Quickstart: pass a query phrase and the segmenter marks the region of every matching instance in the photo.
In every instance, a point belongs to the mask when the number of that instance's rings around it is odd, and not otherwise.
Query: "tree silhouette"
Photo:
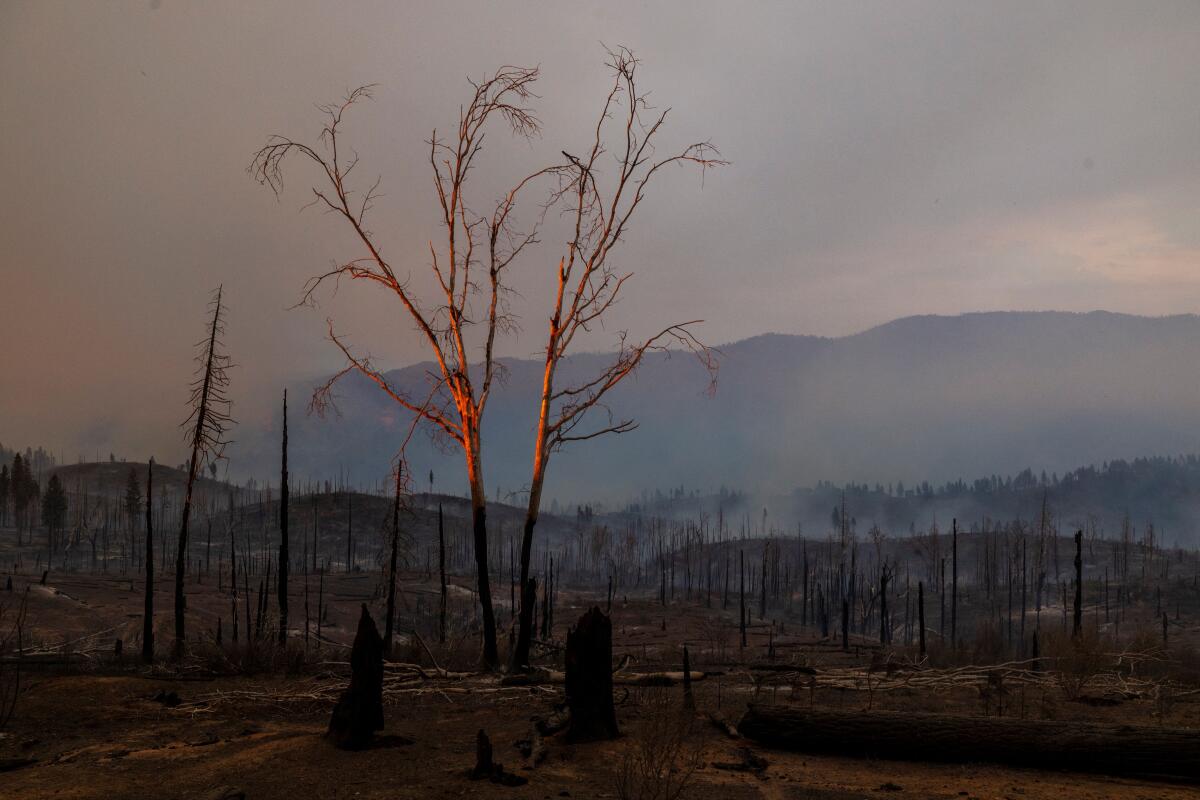
[[[371,97],[372,86],[358,87],[341,102],[321,107],[327,120],[316,147],[276,135],[256,153],[249,170],[256,179],[278,193],[282,186],[282,164],[289,155],[299,155],[316,166],[320,183],[313,188],[314,202],[340,218],[350,229],[363,253],[307,281],[301,303],[313,303],[321,285],[346,277],[378,285],[396,300],[436,364],[425,399],[415,398],[389,382],[366,355],[356,354],[327,321],[329,338],[346,357],[347,366],[314,392],[312,407],[321,414],[333,406],[333,386],[344,376],[357,371],[378,385],[394,402],[452,442],[463,452],[470,493],[478,591],[483,627],[482,663],[489,668],[497,667],[498,657],[487,557],[486,497],[481,429],[484,410],[501,369],[494,357],[496,338],[514,328],[504,281],[507,269],[526,247],[537,241],[537,226],[518,232],[510,218],[520,193],[537,178],[558,168],[542,169],[516,182],[489,214],[476,214],[467,200],[469,177],[474,171],[488,124],[494,120],[506,123],[514,135],[528,140],[540,131],[540,123],[527,106],[539,69],[506,66],[473,85],[472,98],[461,109],[455,135],[449,140],[440,139],[435,128],[428,144],[443,237],[442,249],[430,245],[430,267],[436,288],[430,297],[420,297],[408,282],[406,267],[392,265],[366,219],[378,194],[379,179],[364,190],[355,189],[349,178],[359,162],[342,140],[343,117],[352,106]]]
[[[570,386],[556,384],[558,366],[578,337],[602,325],[606,313],[616,304],[632,273],[619,273],[611,259],[654,178],[670,165],[697,165],[701,170],[725,164],[709,142],[694,143],[663,159],[655,156],[654,144],[670,110],[653,113],[638,85],[636,74],[639,62],[627,48],[607,51],[614,78],[595,125],[593,138],[582,158],[563,153],[569,163],[554,170],[560,184],[551,201],[562,204],[574,232],[553,273],[556,297],[550,310],[529,493],[521,547],[521,587],[527,583],[533,535],[539,514],[545,477],[552,453],[569,443],[632,431],[638,423],[631,419],[615,420],[604,403],[608,393],[637,370],[647,352],[666,351],[673,344],[696,355],[715,382],[717,364],[713,353],[695,337],[692,330],[699,320],[671,324],[643,340],[630,340],[624,331],[618,335],[618,351],[612,363]],[[512,666],[528,665],[533,608],[522,601],[518,639],[512,654]],[[616,176],[605,182],[598,162],[607,154],[608,126],[617,126]],[[596,409],[607,415],[603,422],[590,428],[582,425]]]
[[[50,478],[42,498],[42,523],[46,526],[48,535],[52,537],[61,530],[65,521],[68,504],[66,494],[56,472]]]
[[[210,304],[210,320],[206,337],[198,345],[196,378],[193,382],[190,402],[191,410],[183,425],[188,431],[191,453],[187,466],[187,478],[176,557],[174,612],[175,618],[175,640],[173,650],[175,657],[182,656],[185,640],[185,611],[184,580],[188,554],[188,532],[195,480],[203,465],[221,458],[227,442],[226,431],[233,422],[229,414],[231,404],[226,394],[229,383],[227,371],[231,365],[228,355],[223,352],[222,336],[224,332],[222,287],[218,287]]]
[[[7,524],[7,511],[11,485],[8,464],[0,465],[0,526]]]

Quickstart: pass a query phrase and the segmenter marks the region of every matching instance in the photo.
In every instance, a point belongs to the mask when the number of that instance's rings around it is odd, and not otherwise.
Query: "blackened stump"
[[[384,726],[382,699],[383,667],[383,641],[364,603],[350,658],[352,671],[350,683],[340,698],[332,714],[327,735],[338,748],[351,750],[366,747],[370,742],[375,731],[382,730]]]
[[[490,740],[482,728],[477,732],[476,743],[476,763],[470,775],[473,780],[490,777],[494,769],[493,754],[493,748]]]
[[[567,730],[567,739],[572,742],[581,742],[615,738],[619,735],[613,702],[612,659],[612,627],[610,619],[598,607],[594,607],[580,618],[574,629],[567,633],[565,664],[565,687],[566,701],[570,711],[570,720]]]
[[[528,781],[524,777],[505,771],[503,764],[493,761],[493,747],[485,731],[481,728],[476,735],[476,763],[467,776],[472,780],[486,779],[497,784],[513,787],[525,785]]]

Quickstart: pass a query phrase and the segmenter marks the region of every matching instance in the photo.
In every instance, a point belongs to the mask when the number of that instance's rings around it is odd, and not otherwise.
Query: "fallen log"
[[[989,762],[1026,767],[1124,775],[1159,775],[1200,782],[1200,731],[1139,726],[962,716],[917,712],[854,712],[794,709],[751,705],[738,726],[738,732],[748,739],[780,749],[858,757],[958,763]]]
[[[613,685],[652,686],[670,686],[684,682],[684,671],[667,671],[665,672],[637,673],[617,673],[613,675]],[[704,680],[705,672],[690,670],[688,674],[689,680],[693,682]]]
[[[659,687],[675,685],[684,681],[684,673],[680,671],[669,671],[665,672],[635,673],[612,673],[612,685]],[[555,670],[534,668],[527,672],[510,674],[503,677],[500,683],[504,686],[523,686],[547,684],[565,684],[565,673]],[[692,682],[704,680],[706,672],[693,670],[689,674]]]
[[[759,663],[748,664],[747,668],[752,671],[771,672],[779,672],[783,673],[790,672],[812,675],[816,675],[816,669],[809,666],[780,663]]]

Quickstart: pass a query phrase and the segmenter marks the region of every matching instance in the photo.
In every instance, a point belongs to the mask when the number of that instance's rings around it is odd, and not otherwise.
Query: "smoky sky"
[[[393,302],[371,287],[343,286],[316,309],[291,310],[307,277],[360,253],[336,220],[304,206],[313,174],[293,163],[280,199],[250,179],[245,166],[270,133],[313,141],[322,123],[316,107],[361,84],[377,83],[374,101],[356,109],[346,128],[364,179],[381,178],[383,195],[370,222],[393,260],[422,281],[438,219],[425,142],[434,130],[450,132],[473,79],[503,64],[539,65],[540,138],[517,142],[501,126],[489,132],[473,195],[482,207],[522,173],[584,147],[609,81],[603,46],[628,45],[642,60],[641,81],[656,107],[672,109],[660,142],[665,151],[700,139],[714,142],[731,166],[706,174],[674,170],[653,188],[618,258],[636,277],[605,329],[588,346],[602,348],[620,329],[642,334],[665,322],[702,318],[704,338],[718,344],[768,331],[841,335],[911,314],[1013,309],[1111,310],[1157,315],[1200,308],[1200,4],[1193,2],[604,3],[8,2],[0,9],[0,443],[46,445],[68,456],[106,452],[184,460],[177,422],[184,417],[192,346],[202,333],[207,294],[220,283],[226,291],[235,412],[245,425],[268,420],[283,383],[318,377],[341,364],[325,337],[325,317],[384,366],[402,366],[426,356]],[[546,242],[513,268],[521,331],[501,344],[505,355],[533,355],[545,327],[545,285],[562,249],[551,228]]]

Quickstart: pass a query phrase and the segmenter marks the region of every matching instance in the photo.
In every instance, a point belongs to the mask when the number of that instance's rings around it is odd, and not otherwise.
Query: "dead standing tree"
[[[287,435],[287,392],[285,388],[283,395],[282,419],[281,468],[279,518],[280,541],[278,561],[278,575],[277,586],[279,610],[279,623],[278,640],[281,647],[286,645],[288,625],[288,587],[289,551],[289,483],[287,453],[288,440]]]
[[[145,529],[145,579],[142,654],[143,661],[148,664],[153,663],[154,657],[154,626],[153,622],[154,564],[153,541],[153,458],[149,458],[147,466],[147,485],[145,509],[146,520]]]
[[[637,423],[631,419],[615,420],[604,403],[607,394],[638,368],[646,354],[678,346],[696,355],[715,382],[717,364],[714,353],[694,337],[692,329],[700,320],[671,324],[645,339],[632,341],[621,332],[617,355],[607,367],[576,384],[560,387],[556,382],[558,367],[579,335],[590,333],[617,301],[632,273],[619,271],[610,256],[622,240],[653,179],[667,166],[695,164],[702,169],[725,164],[709,142],[693,143],[670,157],[656,158],[653,144],[670,110],[654,112],[636,85],[637,60],[626,48],[608,52],[615,80],[604,101],[589,148],[581,158],[562,152],[568,163],[552,170],[561,181],[550,202],[564,204],[573,232],[555,269],[556,293],[549,320],[528,503],[522,538],[520,586],[527,586],[533,535],[539,514],[545,477],[551,454],[566,444],[633,430]],[[512,668],[528,666],[533,609],[523,591],[518,640],[512,654]],[[600,160],[608,153],[608,131],[616,125],[615,176],[607,177]],[[595,428],[579,428],[590,411],[598,408],[608,414],[606,422]]]
[[[224,332],[222,288],[218,288],[210,305],[211,317],[207,336],[198,344],[197,375],[192,385],[190,401],[191,411],[181,426],[188,429],[192,450],[189,462],[176,559],[174,610],[175,624],[175,639],[173,651],[176,658],[182,655],[185,641],[185,612],[184,579],[188,553],[188,530],[195,481],[203,466],[223,457],[226,431],[233,421],[229,414],[231,403],[226,394],[229,383],[227,371],[231,365],[228,355],[223,352],[222,339]]]
[[[370,86],[356,88],[342,103],[323,107],[327,120],[316,148],[278,135],[256,153],[250,167],[251,174],[278,194],[282,185],[281,163],[292,153],[305,157],[319,168],[321,183],[313,188],[314,202],[343,220],[365,253],[307,281],[302,302],[312,303],[321,284],[344,277],[373,282],[395,297],[436,363],[428,397],[423,403],[390,383],[367,356],[355,354],[329,324],[329,337],[347,358],[347,366],[314,392],[313,407],[320,413],[331,405],[333,385],[344,375],[357,371],[378,385],[393,401],[462,449],[471,496],[473,535],[483,632],[482,663],[489,669],[498,665],[496,629],[489,582],[481,426],[485,407],[501,368],[493,358],[497,335],[510,331],[514,322],[508,310],[505,271],[527,246],[537,241],[537,226],[521,233],[509,218],[523,189],[538,177],[554,170],[540,170],[519,181],[498,203],[489,217],[472,212],[466,198],[467,180],[481,150],[487,123],[495,116],[507,123],[514,135],[528,140],[540,131],[540,123],[527,106],[538,69],[507,66],[473,86],[473,97],[460,111],[458,129],[453,141],[440,140],[435,129],[430,141],[430,157],[444,238],[441,252],[430,243],[430,266],[437,288],[429,299],[419,297],[404,276],[407,267],[397,267],[384,256],[382,245],[365,223],[380,186],[378,179],[364,191],[354,189],[348,179],[358,163],[357,155],[348,157],[340,139],[344,114],[352,105],[371,96]]]
[[[400,517],[402,509],[406,514],[411,513],[408,503],[408,493],[409,477],[405,469],[402,446],[401,456],[397,463],[396,470],[395,492],[393,502],[387,594],[387,617],[385,625],[384,646],[384,655],[390,655],[392,650],[397,584],[397,571],[399,552],[401,545]],[[409,437],[411,437],[416,420],[414,420],[414,425],[410,427]]]

